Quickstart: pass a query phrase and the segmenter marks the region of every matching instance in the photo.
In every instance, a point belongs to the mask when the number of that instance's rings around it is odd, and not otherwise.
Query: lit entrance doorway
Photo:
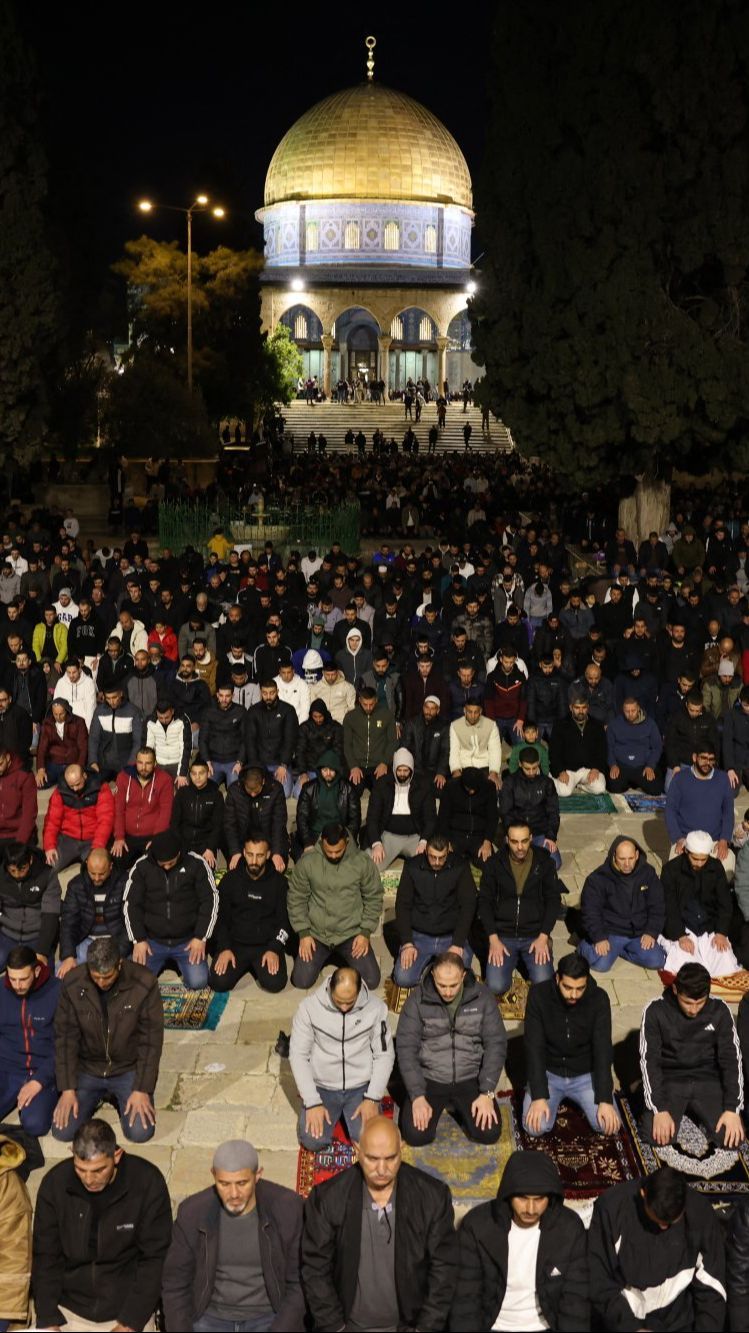
[[[389,356],[389,384],[392,389],[403,390],[409,381],[428,383],[432,392],[436,386],[438,363],[436,338],[437,334],[433,319],[422,309],[413,307],[404,310],[393,318],[390,329],[391,345]]]

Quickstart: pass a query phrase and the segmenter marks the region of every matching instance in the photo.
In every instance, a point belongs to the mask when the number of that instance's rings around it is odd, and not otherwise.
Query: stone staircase
[[[428,432],[437,419],[436,403],[426,404],[419,423],[405,418],[402,403],[375,404],[368,402],[361,404],[322,403],[311,407],[304,400],[295,400],[290,406],[282,409],[287,431],[293,433],[295,452],[304,452],[310,431],[326,435],[328,452],[348,450],[343,438],[350,427],[355,436],[360,428],[367,438],[367,452],[371,452],[373,432],[380,428],[388,441],[393,436],[400,446],[407,427],[411,424],[420,446],[420,455],[424,456],[428,447]],[[482,433],[480,409],[470,408],[465,414],[461,403],[454,403],[448,408],[446,425],[437,444],[437,452],[464,451],[463,428],[467,420],[472,426],[471,447],[473,451],[509,451],[515,448],[509,429],[500,421],[492,417],[489,431]]]
[[[63,511],[68,508],[72,509],[80,524],[81,535],[84,540],[93,539],[97,546],[102,543],[110,545],[119,540],[119,533],[116,537],[110,531],[108,522],[109,504],[109,486],[105,483],[86,482],[85,477],[88,464],[80,462],[81,482],[65,482],[48,487],[45,497],[45,502],[59,506]]]

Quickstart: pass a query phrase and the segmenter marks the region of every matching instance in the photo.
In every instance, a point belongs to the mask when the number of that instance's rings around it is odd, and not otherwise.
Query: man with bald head
[[[359,1330],[440,1329],[446,1325],[457,1277],[457,1244],[450,1191],[447,1185],[402,1161],[400,1133],[391,1120],[379,1115],[369,1120],[361,1133],[357,1163],[348,1170],[314,1187],[306,1203],[302,1241],[302,1285],[315,1328]]]
[[[634,839],[620,836],[613,840],[605,863],[588,875],[583,886],[581,906],[585,937],[579,945],[579,951],[595,971],[609,971],[620,956],[642,967],[657,970],[664,968],[666,955],[658,940],[664,929],[665,917],[664,890],[657,873],[648,863],[646,853]]]
[[[85,962],[92,939],[104,935],[111,936],[117,944],[122,958],[129,957],[131,946],[124,923],[123,897],[127,876],[125,870],[113,860],[105,848],[96,848],[89,853],[79,873],[70,880],[61,909],[60,926],[60,965],[58,974],[61,979],[78,964]]]
[[[76,763],[67,766],[52,795],[43,825],[43,847],[48,864],[56,867],[58,871],[76,861],[84,861],[91,849],[107,846],[112,834],[114,819],[114,798],[109,786],[98,773],[89,772]]]

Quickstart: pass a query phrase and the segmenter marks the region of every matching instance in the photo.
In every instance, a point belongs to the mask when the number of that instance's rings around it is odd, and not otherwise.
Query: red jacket
[[[114,798],[108,784],[102,781],[98,774],[92,773],[87,776],[86,788],[80,796],[70,791],[63,777],[53,792],[44,822],[43,833],[43,847],[45,852],[56,847],[60,833],[77,841],[90,841],[92,848],[106,847],[111,837],[114,819]]]
[[[177,637],[174,631],[171,627],[167,627],[163,635],[159,634],[156,629],[152,629],[148,635],[148,644],[158,644],[161,646],[164,658],[171,661],[177,662],[179,658]]]
[[[499,665],[487,676],[483,709],[485,716],[491,719],[500,721],[524,719],[526,711],[526,681],[522,672],[515,666],[507,676]]]
[[[15,840],[25,843],[35,842],[35,830],[37,814],[37,790],[35,780],[31,773],[24,771],[21,758],[13,753],[8,770],[0,779],[0,839]]]
[[[37,758],[37,768],[46,769],[47,763],[70,765],[77,764],[86,767],[88,748],[88,732],[85,721],[79,717],[72,715],[64,722],[62,739],[58,734],[53,716],[46,716],[41,727]]]
[[[149,838],[169,828],[171,820],[174,792],[173,778],[164,770],[157,767],[148,782],[143,787],[138,779],[136,766],[128,766],[118,774],[115,787],[114,814],[114,835],[116,840],[129,836]]]

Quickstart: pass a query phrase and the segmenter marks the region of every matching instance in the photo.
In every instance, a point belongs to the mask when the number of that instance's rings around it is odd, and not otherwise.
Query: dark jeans
[[[77,861],[84,863],[91,849],[91,841],[79,841],[61,833],[58,837],[56,847],[58,854],[58,860],[54,868],[58,872]]]
[[[71,1116],[65,1129],[61,1130],[53,1126],[52,1131],[54,1137],[63,1142],[71,1142],[78,1128],[93,1116],[97,1107],[107,1097],[113,1098],[118,1110],[122,1132],[125,1138],[134,1143],[145,1143],[153,1137],[155,1126],[149,1123],[145,1129],[139,1116],[131,1127],[124,1113],[124,1108],[133,1089],[135,1069],[125,1073],[104,1078],[95,1077],[84,1072],[80,1072],[76,1091],[79,1108],[77,1117]]]
[[[231,951],[236,959],[236,968],[230,964],[222,975],[217,975],[214,969],[215,956],[209,973],[208,984],[215,992],[224,992],[232,990],[242,976],[249,972],[254,976],[259,986],[264,990],[270,992],[280,992],[286,986],[288,977],[284,950],[280,945],[273,948],[280,960],[278,973],[272,974],[260,961],[267,950],[267,946],[241,946],[233,945]]]
[[[676,1126],[675,1140],[678,1135],[681,1119],[686,1114],[699,1125],[711,1143],[718,1147],[724,1147],[723,1132],[715,1134],[715,1126],[726,1107],[719,1081],[702,1081],[695,1079],[667,1083],[658,1110],[669,1111]],[[646,1110],[641,1119],[641,1128],[645,1138],[652,1143],[653,1112]]]
[[[425,1096],[432,1108],[432,1115],[425,1130],[417,1130],[413,1122],[411,1099],[407,1099],[401,1108],[399,1126],[404,1141],[411,1146],[426,1146],[434,1141],[440,1119],[444,1111],[449,1109],[457,1122],[472,1141],[484,1144],[494,1144],[500,1139],[501,1123],[499,1118],[486,1129],[479,1129],[471,1113],[471,1105],[479,1094],[477,1078],[453,1084],[446,1084],[427,1082]]]
[[[332,956],[342,960],[344,965],[354,968],[360,975],[370,990],[376,988],[379,984],[381,975],[379,966],[371,946],[363,957],[354,958],[352,954],[353,936],[333,948],[316,941],[316,947],[310,962],[305,962],[298,956],[294,963],[291,980],[294,986],[303,989],[308,989],[314,985],[322,969]]]
[[[206,1313],[192,1323],[193,1333],[265,1333],[273,1327],[275,1320],[275,1313],[255,1319],[239,1321],[228,1321]]]
[[[59,1095],[55,1086],[43,1087],[26,1107],[19,1112],[21,1127],[30,1135],[41,1137],[49,1132],[53,1113]],[[19,1092],[28,1080],[25,1074],[15,1071],[0,1075],[0,1121],[4,1121],[7,1115],[15,1108]]]
[[[607,786],[610,793],[623,793],[632,788],[640,790],[646,794],[656,796],[662,794],[664,789],[664,778],[656,769],[654,779],[650,780],[644,778],[644,769],[619,765],[620,771],[619,777],[615,779],[607,776]]]

